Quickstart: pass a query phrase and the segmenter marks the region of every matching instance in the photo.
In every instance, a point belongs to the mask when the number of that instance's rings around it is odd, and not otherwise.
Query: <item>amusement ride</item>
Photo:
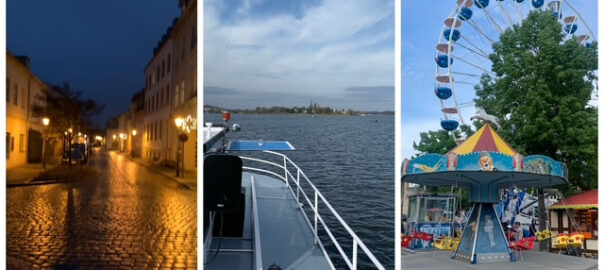
[[[568,184],[568,172],[565,164],[548,157],[539,155],[523,156],[515,150],[497,134],[499,119],[480,108],[476,108],[476,114],[468,120],[482,120],[485,124],[468,138],[456,131],[462,125],[468,125],[463,115],[464,109],[473,106],[474,86],[478,85],[483,74],[487,74],[497,80],[497,75],[491,71],[492,62],[489,58],[493,45],[507,29],[521,24],[532,10],[546,10],[552,13],[561,25],[560,31],[565,35],[564,42],[574,38],[584,46],[590,47],[597,37],[570,1],[518,0],[457,0],[452,12],[445,18],[435,49],[435,94],[440,103],[442,115],[440,126],[450,133],[457,145],[446,154],[425,154],[403,162],[402,181],[426,187],[450,188],[449,194],[426,194],[419,187],[420,193],[409,197],[408,213],[402,241],[403,248],[407,250],[441,250],[453,252],[451,258],[470,263],[516,261],[519,256],[522,261],[522,250],[532,250],[536,241],[551,241],[552,247],[570,254],[582,245],[588,233],[583,233],[576,222],[572,212],[566,212],[569,221],[567,234],[563,232],[556,234],[550,230],[532,231],[531,236],[518,238],[511,235],[512,227],[519,220],[533,225],[537,218],[536,211],[547,211],[536,206],[537,197],[527,193],[527,189],[549,187]],[[467,215],[461,215],[460,193],[462,189],[468,190],[469,200],[473,205]],[[553,192],[546,199],[546,207],[559,201],[563,206],[565,202],[561,193]]]

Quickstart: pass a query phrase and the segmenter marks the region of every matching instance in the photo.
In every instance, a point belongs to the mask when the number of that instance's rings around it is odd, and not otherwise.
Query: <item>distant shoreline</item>
[[[204,105],[204,113],[215,113],[219,114],[224,111],[228,111],[234,114],[272,115],[296,115],[319,116],[356,116],[379,115],[394,115],[394,111],[357,111],[349,109],[347,110],[339,110],[326,107],[321,107],[315,104],[315,105],[307,107],[282,107],[276,106],[265,108],[267,107],[258,107],[255,109],[227,109],[209,105]]]

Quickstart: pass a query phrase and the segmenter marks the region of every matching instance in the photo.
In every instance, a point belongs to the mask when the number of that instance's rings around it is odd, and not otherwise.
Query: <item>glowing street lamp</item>
[[[180,129],[182,126],[184,122],[184,118],[180,117],[177,117],[175,120],[175,124],[178,129]]]
[[[116,137],[116,136],[115,133],[112,137],[115,141]]]
[[[43,168],[46,168],[46,155],[45,151],[46,139],[46,130],[50,123],[50,119],[47,117],[43,117],[42,120],[42,122],[45,128],[43,129],[42,136],[43,140],[42,147],[42,156]]]
[[[135,141],[134,137],[136,136],[137,132],[136,128],[131,131],[133,138],[131,142],[131,155],[133,159],[134,157],[134,153]]]
[[[178,164],[182,163],[181,164],[182,172],[182,177],[184,177],[184,145],[188,138],[187,133],[189,133],[193,130],[196,130],[197,126],[197,120],[190,114],[185,117],[179,117],[175,118],[175,124],[179,132],[178,136],[178,140],[181,146],[180,153],[181,156],[179,156],[177,151],[177,156],[179,157],[177,161],[177,172],[176,176],[179,176],[179,171]]]

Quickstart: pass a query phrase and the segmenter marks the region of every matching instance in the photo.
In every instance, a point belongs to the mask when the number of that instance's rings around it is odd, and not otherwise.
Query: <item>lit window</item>
[[[19,151],[21,152],[25,152],[25,139],[24,134],[20,134],[19,139]]]

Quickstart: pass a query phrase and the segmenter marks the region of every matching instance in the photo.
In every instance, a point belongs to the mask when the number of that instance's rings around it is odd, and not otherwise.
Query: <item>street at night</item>
[[[197,267],[197,211],[196,190],[192,190],[168,177],[157,173],[115,152],[97,149],[90,157],[90,166],[101,172],[97,178],[68,183],[7,188],[7,266],[11,269],[53,268],[58,269],[145,269],[154,268],[181,269]]]

